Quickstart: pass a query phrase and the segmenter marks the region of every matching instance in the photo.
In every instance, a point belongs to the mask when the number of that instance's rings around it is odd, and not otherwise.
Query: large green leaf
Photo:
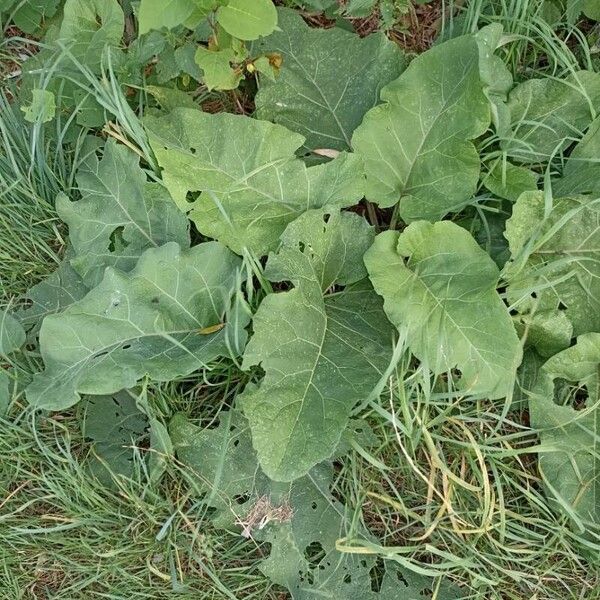
[[[44,22],[53,17],[56,13],[60,4],[60,0],[27,0],[25,3],[20,0],[15,0],[14,5],[11,9],[17,8],[12,14],[12,18],[15,25],[20,29],[29,34],[33,34],[38,33]],[[0,10],[4,10],[1,5]]]
[[[132,447],[139,443],[140,438],[144,436],[148,425],[146,416],[136,407],[136,398],[126,391],[122,391],[112,396],[99,396],[87,398],[84,405],[84,415],[82,430],[84,437],[93,443],[92,452],[87,461],[91,472],[106,485],[112,485],[114,476],[132,477],[133,471],[133,451]]]
[[[26,337],[22,324],[13,316],[6,311],[0,310],[0,355],[7,355],[17,350],[25,343]]]
[[[179,459],[192,473],[196,490],[202,494],[206,505],[215,509],[214,524],[229,529],[236,524],[245,536],[268,542],[271,546],[269,556],[259,563],[259,569],[274,582],[287,588],[294,600],[316,600],[324,598],[339,600],[424,600],[433,597],[433,581],[401,569],[390,561],[386,565],[380,592],[372,590],[372,570],[375,564],[374,557],[340,553],[336,549],[336,541],[348,533],[344,507],[330,492],[334,474],[330,465],[322,464],[312,469],[306,476],[291,483],[284,484],[271,481],[261,473],[251,442],[247,423],[239,413],[223,411],[219,416],[219,427],[212,429],[202,429],[192,424],[182,415],[177,415],[170,424],[169,431]],[[461,597],[456,590],[442,583],[435,596],[439,600],[449,600]],[[314,548],[318,549],[316,557],[310,555]]]
[[[564,80],[552,79],[533,79],[520,84],[512,90],[509,99],[509,106],[513,131],[503,143],[503,147],[507,154],[517,160],[527,163],[546,162],[554,155],[565,149],[576,140],[580,139],[583,131],[589,126],[600,104],[600,75],[589,71],[581,71]]]
[[[158,184],[147,182],[145,173],[139,166],[139,158],[124,146],[110,140],[106,145],[102,159],[98,160],[95,154],[89,157],[85,165],[77,174],[77,182],[82,198],[75,203],[62,194],[57,199],[56,206],[59,216],[69,227],[69,238],[76,256],[70,262],[89,288],[93,287],[101,281],[105,267],[112,266],[123,271],[131,270],[144,250],[150,247],[158,247],[170,241],[176,242],[183,248],[189,246],[188,221],[171,199],[167,191]]]
[[[160,381],[167,381],[192,372],[218,357],[240,351],[244,344],[244,317],[231,310],[231,300],[235,293],[240,260],[216,242],[208,242],[183,252],[175,242],[147,250],[131,273],[124,273],[109,267],[101,283],[83,298],[59,314],[45,317],[40,334],[40,347],[46,370],[36,375],[27,390],[27,398],[36,407],[54,410],[63,409],[78,402],[81,394],[104,395],[132,387],[145,375]]]
[[[354,134],[352,144],[357,153],[364,158],[367,177],[366,197],[384,207],[400,203],[400,215],[407,221],[418,219],[438,219],[449,212],[463,207],[475,192],[480,170],[479,154],[471,141],[484,133],[490,124],[490,108],[480,77],[478,43],[473,36],[465,36],[441,44],[416,57],[401,76],[382,90],[381,97],[385,104],[372,108]]]
[[[265,274],[271,281],[292,281],[295,287],[290,291],[266,296],[253,320],[254,334],[244,354],[243,368],[261,364],[266,375],[257,390],[253,388],[244,392],[243,407],[252,429],[253,441],[261,465],[267,476],[280,481],[289,481],[304,475],[317,463],[331,456],[348,421],[350,412],[357,402],[366,398],[378,382],[389,363],[392,345],[392,335],[378,298],[366,280],[349,286],[367,275],[360,262],[373,237],[373,232],[363,219],[350,213],[313,211],[307,213],[284,234],[282,247],[278,254],[270,257]],[[349,285],[344,291],[323,297],[323,292],[335,284]]]
[[[277,25],[277,11],[272,0],[239,0],[229,0],[225,6],[220,7],[217,13],[217,21],[228,33],[238,39],[245,40],[254,40],[272,33]]]
[[[392,231],[381,233],[365,257],[365,262],[375,289],[384,299],[384,308],[391,322],[401,329],[406,329],[410,350],[435,373],[445,373],[456,367],[463,373],[458,387],[463,393],[498,398],[508,395],[513,388],[516,369],[520,363],[522,355],[520,344],[507,309],[496,291],[499,277],[498,267],[466,230],[449,221],[432,224],[422,221],[411,224],[402,234]]]
[[[69,49],[75,58],[90,68],[97,68],[101,65],[104,48],[108,45],[116,47],[120,45],[124,30],[124,14],[118,0],[66,0],[64,7],[64,15],[59,34],[59,38]]]
[[[280,126],[246,117],[222,113],[213,115],[188,109],[179,109],[166,116],[146,119],[152,147],[163,172],[163,180],[180,209],[190,211],[190,217],[203,235],[217,239],[240,254],[246,247],[260,256],[277,247],[279,237],[288,224],[308,209],[326,206],[351,206],[363,197],[363,178],[359,160],[355,155],[343,154],[331,162],[307,168],[303,161],[295,157],[295,153],[302,145],[305,138]],[[194,200],[196,192],[203,192]]]
[[[600,117],[591,124],[586,134],[570,153],[563,170],[562,177],[552,182],[552,189],[555,196],[560,197],[578,194],[593,194],[600,197]]]
[[[69,249],[64,260],[53,273],[29,290],[24,298],[30,305],[16,314],[26,330],[37,330],[46,316],[60,312],[68,306],[83,298],[89,290],[80,277],[70,264],[70,259],[73,251]]]
[[[576,345],[554,356],[544,364],[539,382],[530,398],[530,409],[532,426],[540,431],[539,468],[550,496],[556,500],[555,505],[569,515],[580,530],[584,531],[588,523],[600,524],[600,333],[590,333],[579,337]],[[582,391],[586,399],[581,401]]]
[[[539,311],[563,311],[572,324],[574,336],[589,332],[600,331],[600,199],[580,197],[556,199],[548,206],[542,192],[523,193],[514,207],[512,216],[507,222],[506,233],[513,261],[506,269],[506,277],[509,283],[508,290],[511,300],[519,312],[527,314]]]
[[[337,27],[329,29],[310,28],[296,10],[279,9],[279,30],[253,46],[255,53],[278,52],[284,60],[279,76],[273,82],[261,77],[259,92],[256,97],[257,116],[283,125],[305,136],[305,146],[310,150],[321,148],[349,150],[352,134],[368,110],[378,103],[381,88],[399,75],[404,70],[405,60],[398,47],[380,33],[363,38]]]
[[[202,8],[202,5],[211,5],[210,0],[141,0],[138,15],[139,31],[140,35],[148,32],[153,29],[161,29],[164,27],[171,29],[186,22],[192,15],[195,9]]]

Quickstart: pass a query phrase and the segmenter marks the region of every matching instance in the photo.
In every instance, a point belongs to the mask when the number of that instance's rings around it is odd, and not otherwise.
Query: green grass
[[[177,464],[172,464],[160,487],[150,484],[146,476],[140,450],[134,454],[135,474],[130,480],[115,479],[113,489],[108,489],[91,477],[83,462],[87,446],[72,415],[62,415],[54,419],[33,415],[25,410],[11,413],[11,423],[0,422],[0,536],[0,596],[8,600],[23,598],[83,599],[88,598],[170,598],[177,591],[182,597],[216,599],[224,598],[277,599],[277,595],[254,565],[261,551],[256,544],[247,542],[236,533],[214,532],[203,519],[203,507],[191,497]]]

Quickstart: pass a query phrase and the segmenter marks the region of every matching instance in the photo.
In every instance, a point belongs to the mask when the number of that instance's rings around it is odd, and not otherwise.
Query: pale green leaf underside
[[[517,310],[524,313],[534,310],[559,310],[564,312],[573,325],[573,335],[600,330],[600,199],[582,197],[554,199],[552,209],[546,214],[544,193],[524,193],[513,208],[513,215],[507,222],[505,234],[509,242],[513,263],[507,267],[506,276],[509,282],[508,293]]]
[[[378,103],[381,88],[399,75],[404,70],[405,60],[397,45],[391,42],[381,32],[364,38],[337,27],[326,29],[309,27],[297,12],[289,9],[279,9],[279,24],[281,29],[253,46],[254,53],[277,52],[282,56],[283,62],[280,73],[273,83],[263,77],[256,99],[257,117],[278,123],[306,137],[305,145],[308,149],[329,148],[340,150],[350,150],[352,134],[368,110]]]
[[[435,373],[444,373],[456,367],[463,373],[458,387],[463,393],[497,398],[509,395],[514,384],[515,371],[520,363],[522,354],[520,344],[507,309],[496,291],[499,275],[498,268],[467,231],[449,221],[431,224],[422,221],[411,224],[402,234],[391,231],[380,234],[364,259],[375,289],[384,299],[384,308],[391,322],[401,329],[406,329],[408,343],[413,354]]]
[[[240,260],[214,241],[183,251],[174,243],[147,250],[131,273],[124,273],[108,267],[102,282],[81,300],[73,304],[60,314],[49,316],[44,320],[40,333],[40,348],[46,371],[36,375],[27,390],[27,399],[36,407],[54,410],[65,408],[78,402],[81,394],[106,395],[134,386],[145,374],[158,381],[167,381],[190,373],[219,356],[230,355],[232,330],[239,331],[240,323],[225,322],[230,308]],[[223,323],[224,327],[215,331],[215,326]]]
[[[341,293],[323,297],[323,289],[334,283],[351,283],[365,274],[351,269],[372,240],[372,232],[365,224],[357,228],[358,216],[349,214],[332,215],[324,235],[313,233],[324,226],[322,215],[316,211],[313,226],[305,226],[298,236],[286,233],[284,246],[278,254],[270,257],[265,274],[271,279],[292,281],[296,287],[291,291],[269,295],[263,301],[253,320],[254,333],[244,356],[243,368],[261,364],[266,374],[259,387],[247,390],[243,397],[243,408],[252,429],[253,441],[261,466],[267,475],[275,480],[288,481],[304,475],[317,463],[331,456],[342,434],[354,405],[368,396],[381,377],[390,360],[392,336],[379,299],[366,280],[349,286]],[[340,234],[339,230],[347,227],[353,235]],[[330,243],[324,243],[323,237],[330,237]]]
[[[422,219],[436,220],[449,212],[463,207],[475,191],[480,170],[480,160],[477,150],[471,141],[484,133],[490,122],[489,100],[485,97],[480,77],[478,44],[473,36],[464,36],[437,46],[414,59],[402,75],[383,89],[381,96],[384,104],[371,109],[355,132],[352,141],[353,148],[364,159],[367,178],[366,197],[381,206],[388,207],[400,202],[400,215],[407,221]]]
[[[295,157],[295,153],[302,145],[305,138],[280,126],[246,117],[222,113],[214,115],[187,109],[179,109],[164,117],[146,119],[152,147],[163,172],[163,181],[181,210],[188,212],[201,233],[220,241],[239,254],[247,247],[259,256],[275,249],[286,225],[310,208],[351,206],[362,198],[364,186],[360,160],[352,154],[342,154],[332,162],[307,168],[303,161]],[[197,200],[189,196],[201,192]]]

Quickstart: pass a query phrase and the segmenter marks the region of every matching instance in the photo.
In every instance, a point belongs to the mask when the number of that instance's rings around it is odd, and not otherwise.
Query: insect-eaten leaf
[[[379,591],[372,591],[376,560],[373,556],[342,553],[336,550],[336,541],[345,535],[345,507],[332,495],[333,471],[330,464],[315,466],[304,478],[284,484],[271,481],[261,472],[253,449],[247,422],[238,411],[222,411],[219,416],[219,427],[204,429],[195,426],[182,415],[176,415],[170,424],[169,431],[178,458],[194,475],[195,485],[206,506],[213,509],[213,525],[230,530],[236,526],[242,535],[271,544],[269,555],[259,563],[260,570],[276,584],[286,587],[294,600],[315,600],[319,598],[333,598],[340,600],[394,600],[401,598],[430,599],[434,597],[431,580],[414,574],[390,561],[382,569]],[[439,600],[454,600],[460,598],[460,592],[443,581],[434,596]]]
[[[268,476],[278,481],[290,481],[303,476],[316,464],[332,455],[348,422],[351,411],[357,403],[367,398],[382,376],[391,358],[393,340],[380,300],[366,279],[362,256],[373,240],[373,231],[362,218],[354,214],[320,210],[307,212],[285,230],[279,252],[270,256],[265,273],[271,281],[290,281],[295,285],[293,290],[266,296],[253,319],[254,333],[244,355],[243,368],[262,365],[266,375],[258,387],[251,386],[243,395],[242,405],[251,427],[253,440],[261,466]],[[340,285],[348,286],[334,295],[326,293]]]
[[[241,261],[217,242],[206,242],[184,251],[175,242],[145,251],[132,271],[125,273],[109,267],[101,283],[81,300],[71,305],[60,314],[48,316],[43,322],[40,333],[40,349],[46,370],[36,375],[26,392],[29,402],[38,408],[58,410],[77,404],[81,394],[106,395],[134,386],[145,374],[156,381],[168,381],[195,371],[219,357],[240,353],[245,343],[245,326],[248,320],[237,299],[237,282]],[[199,336],[197,331],[225,321],[226,326],[213,334]]]
[[[574,528],[582,533],[591,528],[597,530],[600,525],[600,425],[600,333],[590,333],[579,336],[575,345],[550,358],[544,365],[537,385],[530,396],[531,425],[540,432],[539,468],[549,495],[556,509],[570,517]]]
[[[364,179],[360,159],[355,155],[342,153],[334,161],[309,167],[294,154],[304,143],[303,137],[280,126],[243,116],[222,113],[214,115],[187,109],[178,109],[163,117],[147,117],[146,122],[152,147],[163,172],[163,181],[180,209],[188,213],[202,234],[218,240],[240,255],[247,249],[260,256],[277,248],[280,236],[290,222],[311,208],[352,206],[362,198],[364,191]]]

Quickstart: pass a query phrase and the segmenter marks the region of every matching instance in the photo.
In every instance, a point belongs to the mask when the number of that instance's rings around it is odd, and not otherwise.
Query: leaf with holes
[[[283,62],[279,76],[272,82],[262,77],[256,99],[257,117],[281,124],[306,137],[305,147],[310,150],[325,148],[349,150],[352,134],[368,110],[378,103],[381,88],[401,74],[405,65],[404,57],[397,46],[380,33],[363,38],[340,28],[322,29],[309,27],[297,12],[289,9],[279,9],[280,30],[254,44],[252,51],[259,54],[274,53],[281,55]]]
[[[600,199],[581,197],[554,199],[551,206],[547,207],[543,192],[523,193],[514,206],[512,217],[507,221],[506,232],[512,259],[505,271],[510,299],[516,309],[522,314],[529,314],[541,311],[562,311],[573,326],[573,335],[578,336],[583,333],[600,331]]]
[[[192,424],[182,415],[176,415],[168,428],[178,458],[192,473],[196,488],[207,507],[218,509],[212,518],[215,525],[229,530],[237,526],[245,537],[252,537],[271,544],[269,555],[259,565],[260,570],[276,584],[286,587],[294,600],[315,600],[319,598],[334,598],[338,600],[394,600],[399,597],[423,600],[433,597],[431,581],[403,570],[391,562],[386,565],[379,591],[374,591],[376,561],[373,557],[341,553],[336,550],[336,541],[345,535],[345,507],[332,495],[333,471],[330,464],[322,464],[312,469],[306,476],[291,483],[272,482],[260,471],[247,423],[239,412],[224,411],[220,414],[217,428],[203,429]],[[435,597],[439,600],[460,599],[460,593],[443,582]]]
[[[231,306],[236,295],[238,272],[242,262],[217,242],[208,242],[183,251],[174,243],[147,250],[129,274],[109,267],[101,283],[83,298],[59,314],[46,317],[40,330],[40,349],[46,370],[36,375],[27,390],[27,398],[35,407],[58,411],[78,403],[81,394],[106,395],[134,386],[145,374],[154,380],[166,381],[188,374],[217,358],[240,352],[244,345],[246,316]]]
[[[556,508],[571,517],[574,527],[584,533],[590,524],[600,526],[600,333],[589,333],[579,337],[575,346],[567,349],[549,359],[543,366],[541,375],[529,401],[532,425],[540,434],[539,467],[548,492]]]
[[[416,57],[402,75],[383,89],[381,95],[384,104],[371,109],[353,135],[352,144],[356,152],[364,159],[367,179],[366,198],[385,208],[399,203],[400,214],[405,221],[420,219],[434,220],[463,207],[475,192],[480,170],[479,155],[472,141],[484,133],[490,124],[490,108],[480,76],[478,42],[473,36],[464,36],[441,44]]]
[[[463,393],[498,398],[508,395],[514,386],[515,374],[522,357],[521,347],[508,311],[496,290],[499,278],[499,269],[487,253],[480,248],[468,231],[449,221],[432,224],[422,221],[411,224],[402,234],[392,231],[381,233],[364,258],[374,289],[384,298],[384,308],[391,322],[400,329],[406,329],[409,346],[414,355],[436,374],[445,373],[456,367],[462,374],[458,387]]]
[[[93,287],[101,281],[105,268],[111,266],[123,271],[131,270],[145,249],[162,245],[169,241],[178,243],[182,248],[189,247],[188,219],[177,208],[164,188],[158,184],[148,182],[145,174],[139,165],[139,158],[124,146],[108,141],[102,159],[98,160],[95,154],[91,155],[84,166],[77,172],[77,182],[82,198],[73,203],[64,195],[58,196],[56,204],[58,215],[69,227],[70,241],[76,256],[71,260],[71,264],[89,288]]]
[[[99,396],[86,398],[84,405],[84,416],[82,424],[82,430],[83,436],[93,442],[92,452],[88,459],[88,464],[91,471],[96,477],[106,485],[113,486],[113,476],[131,477],[133,473],[133,447],[139,444],[140,440],[145,436],[148,423],[145,415],[137,409],[135,397],[125,390],[111,396]]]
[[[283,235],[281,250],[270,257],[264,275],[273,281],[290,281],[295,285],[293,290],[267,296],[259,307],[253,322],[254,334],[245,352],[243,368],[262,365],[266,375],[258,388],[251,388],[244,393],[242,404],[250,425],[260,464],[267,475],[275,480],[290,481],[304,475],[317,463],[330,457],[339,441],[352,409],[358,402],[367,398],[389,364],[392,348],[392,336],[379,299],[365,279],[366,273],[360,261],[373,238],[373,231],[362,218],[349,213],[310,211],[290,226]],[[331,293],[336,285],[348,286],[340,293]]]
[[[221,113],[213,115],[188,109],[179,109],[164,117],[147,117],[146,122],[152,147],[163,172],[163,181],[179,207],[187,212],[202,234],[217,239],[239,254],[246,248],[260,256],[277,248],[279,237],[290,222],[311,208],[351,206],[363,197],[363,177],[359,158],[350,154],[343,154],[328,163],[308,167],[294,155],[304,142],[304,138],[280,126],[242,116]]]

